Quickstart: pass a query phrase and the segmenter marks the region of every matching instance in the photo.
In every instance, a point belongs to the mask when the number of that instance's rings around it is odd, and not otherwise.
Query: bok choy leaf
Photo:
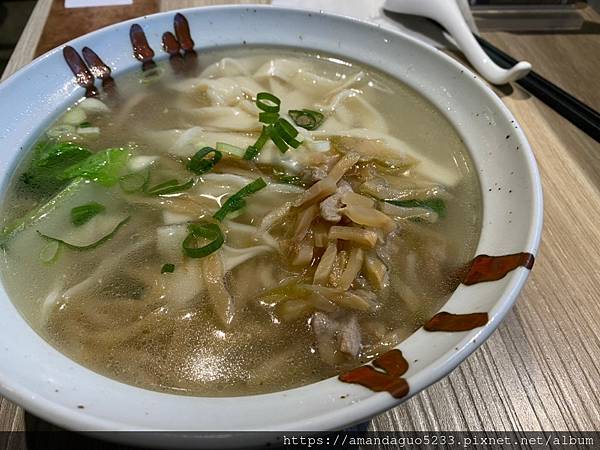
[[[80,177],[86,179],[94,181],[106,186],[111,186],[117,183],[120,179],[121,173],[129,158],[129,154],[124,148],[112,148],[93,154],[82,161],[64,170],[60,178],[64,180],[69,180]]]

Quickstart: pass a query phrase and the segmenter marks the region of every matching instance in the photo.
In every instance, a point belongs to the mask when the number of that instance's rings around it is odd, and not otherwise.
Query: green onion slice
[[[267,141],[269,137],[268,128],[263,126],[261,133],[255,144],[248,147],[243,157],[246,160],[251,160],[255,158],[260,152]]]
[[[240,210],[246,206],[246,200],[243,198],[233,198],[233,196],[226,201],[223,205],[212,217],[219,221],[223,221],[226,216]]]
[[[192,187],[194,183],[194,179],[190,179],[189,181],[180,184],[178,180],[172,179],[159,184],[149,188],[145,191],[149,195],[167,195],[181,192],[188,189]]]
[[[278,113],[280,109],[281,100],[273,94],[266,92],[257,93],[256,102],[257,107],[263,111],[271,113]]]
[[[324,119],[324,115],[322,113],[312,110],[305,109],[301,110],[290,110],[287,112],[297,126],[304,128],[308,130],[313,130],[319,127],[322,123]]]
[[[260,113],[259,114],[259,122],[269,124],[273,123],[277,121],[279,117],[279,114],[274,112],[262,112]]]
[[[95,202],[90,202],[90,203],[82,205],[72,208],[70,213],[71,221],[75,226],[80,226],[86,223],[90,220],[95,216],[105,211],[106,210],[105,206],[99,203]]]
[[[248,146],[244,154],[243,159],[247,160],[251,160],[255,158],[259,153],[260,152],[255,146],[251,145],[249,146]]]
[[[223,205],[212,217],[221,222],[229,214],[242,208],[246,205],[245,197],[258,191],[266,187],[266,183],[262,178],[258,178],[244,187],[227,199]]]
[[[279,182],[298,186],[306,186],[302,178],[302,177],[294,175],[290,175],[284,172],[279,171],[274,169],[273,174],[274,176]]]
[[[299,186],[305,186],[305,184],[302,179],[301,177],[289,175],[283,175],[278,177],[278,181],[282,183],[294,185]]]
[[[255,146],[251,145],[249,146],[248,146],[244,154],[244,155],[243,159],[247,160],[251,160],[258,156],[259,152],[260,152]]]
[[[219,249],[224,244],[224,236],[219,226],[213,223],[197,223],[193,224],[189,224],[188,227],[189,234],[182,243],[184,254],[192,258],[201,258],[210,255]],[[202,238],[211,241],[207,244],[202,246],[198,246],[198,240]]]
[[[280,135],[280,130],[274,125],[270,125],[267,130],[269,136],[273,142],[278,148],[283,154],[288,150],[288,146],[286,142]]]
[[[39,255],[39,259],[44,263],[48,264],[54,261],[58,254],[60,246],[59,242],[52,240],[44,245],[41,249]]]
[[[221,160],[222,156],[221,152],[211,147],[204,147],[197,152],[191,159],[188,163],[187,166],[188,169],[198,175],[201,175],[209,171]],[[212,159],[205,159],[205,157],[211,153],[215,153]]]
[[[290,137],[294,138],[298,135],[298,131],[290,122],[283,118],[278,119],[278,124]]]
[[[258,150],[261,150],[266,143],[268,139],[269,135],[268,136],[267,128],[263,126],[261,133],[259,137],[254,145]]]
[[[295,139],[298,134],[298,132],[293,125],[290,124],[286,119],[280,118],[277,122],[274,127],[278,135],[285,143],[294,148],[298,148],[302,142]]]
[[[239,147],[229,144],[222,142],[217,142],[216,145],[216,150],[220,152],[225,153],[242,158],[243,158],[244,154],[245,154],[245,150]]]
[[[175,265],[171,263],[167,263],[163,265],[161,269],[161,274],[168,273],[173,273],[175,269]]]

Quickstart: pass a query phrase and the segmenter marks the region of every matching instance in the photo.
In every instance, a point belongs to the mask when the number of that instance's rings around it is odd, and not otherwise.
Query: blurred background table
[[[373,430],[600,430],[600,234],[600,145],[514,83],[495,90],[517,118],[532,144],[541,171],[545,198],[545,230],[534,270],[516,306],[489,340],[449,376],[396,408],[373,419],[368,426]],[[596,109],[600,109],[600,16],[588,6],[583,12],[586,22],[581,30],[557,33],[482,33],[485,38],[514,57],[532,62],[535,70]],[[94,8],[92,15],[83,9],[65,9],[62,0],[39,0],[3,75],[4,79],[36,56],[73,38],[106,25],[142,15],[184,7],[232,3],[251,3],[213,0],[135,0],[132,6]],[[0,431],[43,429],[49,427],[43,421],[27,414],[6,399],[0,399]],[[97,444],[110,449],[111,444]]]

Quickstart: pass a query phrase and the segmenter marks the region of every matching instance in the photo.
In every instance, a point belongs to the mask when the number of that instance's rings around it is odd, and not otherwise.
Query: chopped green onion
[[[246,204],[244,197],[254,193],[266,187],[266,183],[262,178],[258,178],[244,187],[227,199],[223,205],[212,217],[221,222],[227,215],[244,207]]]
[[[269,137],[282,153],[284,153],[288,150],[288,146],[286,142],[279,134],[279,130],[274,125],[270,125],[267,129]]]
[[[44,245],[40,251],[39,257],[42,262],[47,264],[52,262],[56,259],[60,247],[60,243],[56,241],[49,241]]]
[[[180,184],[176,179],[172,179],[159,184],[147,189],[146,192],[149,195],[167,195],[181,192],[188,189],[192,187],[194,183],[194,179],[190,179],[189,181]]]
[[[88,222],[95,216],[105,211],[106,210],[105,206],[96,202],[92,202],[87,204],[82,205],[72,208],[70,213],[71,221],[75,226],[80,226]]]
[[[290,136],[294,138],[298,135],[298,130],[284,118],[280,118],[278,121],[278,125]]]
[[[301,177],[289,175],[283,175],[279,177],[278,176],[278,181],[282,182],[282,183],[294,185],[299,186],[304,186],[305,184],[302,179]]]
[[[243,198],[234,198],[232,197],[226,201],[222,207],[212,216],[216,219],[221,222],[226,216],[238,211],[246,206],[246,200]]]
[[[279,114],[274,112],[262,112],[260,113],[259,114],[259,122],[269,124],[273,123],[277,121],[279,117]]]
[[[212,223],[204,223],[200,224],[192,224],[188,225],[189,234],[182,243],[184,254],[192,258],[201,258],[207,256],[216,251],[224,244],[224,237],[219,225]],[[199,238],[209,239],[210,243],[199,247],[197,246]]]
[[[233,145],[221,142],[217,142],[216,145],[216,150],[220,152],[225,153],[242,158],[244,158],[243,157],[245,153],[244,149],[241,148]]]
[[[254,145],[258,150],[261,150],[266,143],[269,137],[267,129],[268,128],[263,126],[261,133],[259,137]]]
[[[439,198],[431,198],[433,199],[419,200],[383,200],[386,202],[397,206],[410,208],[414,208],[418,207],[430,209],[438,214],[440,218],[444,218],[446,215],[446,206],[444,200]]]
[[[97,137],[100,133],[100,128],[98,127],[88,127],[86,128],[77,128],[76,133],[83,137]]]
[[[147,186],[150,177],[150,173],[149,169],[144,171],[136,172],[125,175],[118,181],[122,190],[127,193],[132,193],[144,190]]]
[[[256,102],[257,107],[263,111],[273,113],[278,113],[280,109],[281,100],[273,94],[266,92],[257,93]]]
[[[249,146],[248,146],[244,154],[244,155],[243,159],[247,160],[251,160],[255,158],[259,153],[260,152],[255,146],[251,145]]]
[[[46,134],[49,138],[56,139],[61,138],[65,135],[67,135],[75,133],[75,126],[67,124],[62,124],[53,127],[48,130]]]
[[[302,110],[289,110],[288,113],[296,125],[309,130],[314,130],[320,126],[324,119],[324,115],[322,113],[312,110],[304,109]]]
[[[214,148],[208,147],[204,147],[197,152],[191,159],[188,163],[187,166],[188,169],[198,175],[201,175],[209,171],[220,161],[222,157],[222,153]],[[212,159],[205,159],[205,156],[211,153],[215,153]]]
[[[161,274],[168,273],[173,273],[175,269],[175,265],[170,263],[166,263],[168,264],[164,264],[161,269]]]
[[[92,127],[92,124],[90,122],[86,121],[87,122],[83,122],[79,124],[79,128],[88,128]]]
[[[255,158],[259,153],[262,149],[269,137],[268,128],[263,126],[261,133],[259,137],[254,145],[248,147],[243,157],[246,160],[251,160]]]
[[[302,178],[303,177],[292,175],[286,174],[285,172],[281,172],[274,169],[273,174],[278,181],[282,183],[294,185],[299,186],[304,186],[305,184]]]
[[[298,148],[302,142],[295,139],[298,134],[298,132],[293,125],[290,124],[286,119],[280,118],[275,125],[275,129],[277,130],[279,136],[290,146],[294,148]]]

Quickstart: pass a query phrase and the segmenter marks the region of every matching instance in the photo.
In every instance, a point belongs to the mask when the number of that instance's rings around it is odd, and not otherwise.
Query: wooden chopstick
[[[542,101],[590,136],[598,142],[600,142],[600,114],[595,110],[540,75],[532,70],[525,78],[515,81],[530,93]],[[474,35],[484,50],[495,63],[504,68],[509,68],[518,62],[515,59],[500,50],[484,39],[479,36]]]

